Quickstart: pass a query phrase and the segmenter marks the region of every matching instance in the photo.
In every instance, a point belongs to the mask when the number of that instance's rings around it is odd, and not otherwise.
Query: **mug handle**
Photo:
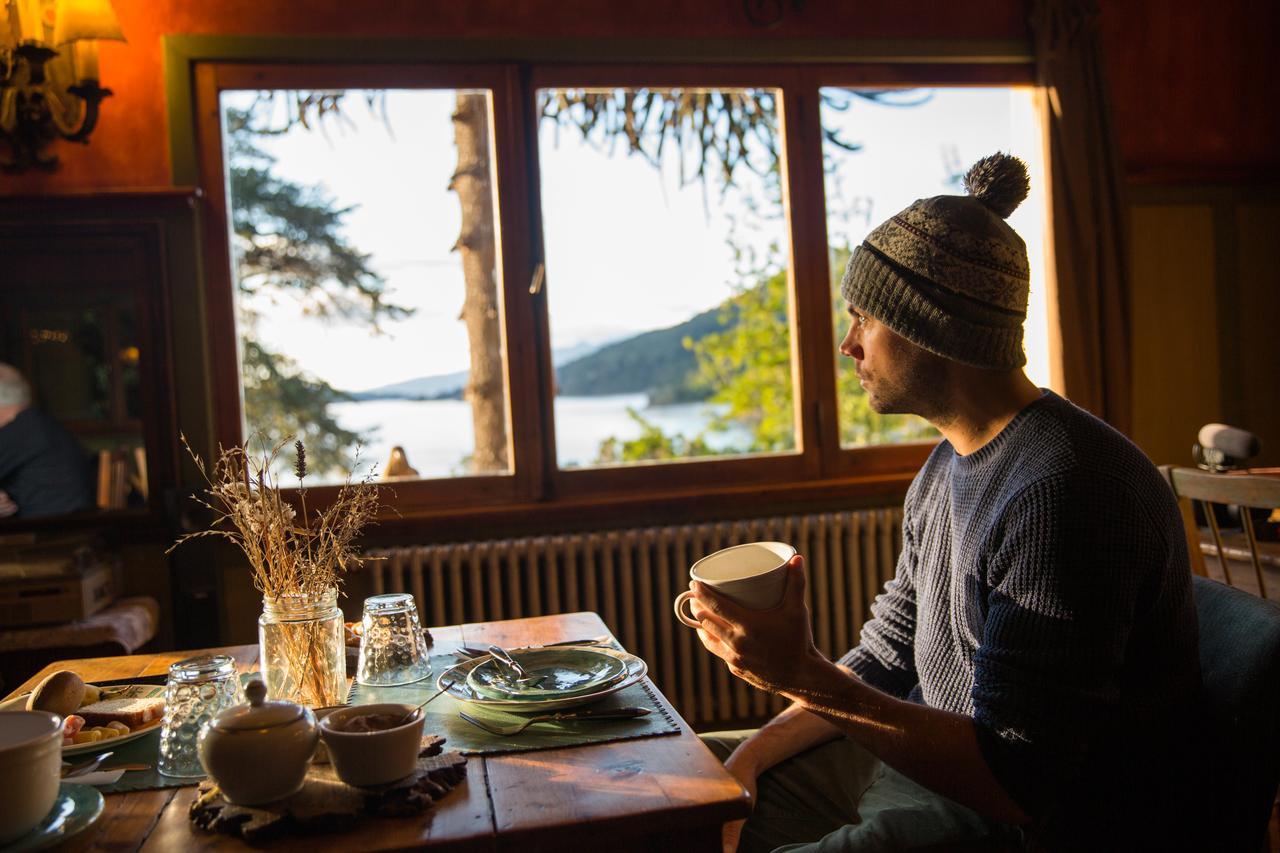
[[[689,627],[697,629],[702,627],[701,623],[693,618],[691,608],[686,612],[684,605],[692,598],[693,592],[686,590],[678,595],[674,602],[674,609],[676,617],[680,622]]]

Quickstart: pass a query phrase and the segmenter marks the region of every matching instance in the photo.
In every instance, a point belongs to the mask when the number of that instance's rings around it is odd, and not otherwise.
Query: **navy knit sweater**
[[[914,481],[905,500],[902,551],[895,576],[875,602],[858,646],[840,659],[865,681],[886,692],[974,718],[982,751],[994,774],[1014,799],[1037,820],[1035,831],[1050,846],[1076,846],[1068,839],[1083,833],[1095,842],[1143,835],[1172,800],[1180,738],[1188,733],[1200,684],[1196,622],[1182,522],[1172,494],[1152,463],[1117,431],[1050,391],[1018,414],[996,438],[969,456],[959,456],[945,440],[938,446]]]

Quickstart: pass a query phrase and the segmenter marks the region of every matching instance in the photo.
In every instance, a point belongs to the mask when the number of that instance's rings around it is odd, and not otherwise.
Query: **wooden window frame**
[[[231,261],[227,191],[223,155],[220,94],[227,90],[385,88],[485,89],[491,93],[498,246],[496,250],[502,294],[510,471],[506,473],[397,483],[395,505],[402,516],[447,507],[517,503],[535,498],[542,478],[537,432],[521,427],[539,419],[535,342],[527,336],[508,334],[510,330],[532,328],[531,301],[521,295],[527,293],[530,248],[526,230],[518,227],[527,208],[524,182],[519,173],[522,110],[517,107],[517,68],[509,65],[469,66],[417,65],[340,65],[198,63],[195,69],[195,102],[198,116],[200,182],[211,210],[204,227],[206,269],[210,277],[206,306],[213,373],[214,429],[218,443],[229,446],[243,441],[242,391],[235,312],[235,284]],[[308,488],[318,506],[336,497],[337,485]]]
[[[194,61],[193,73],[198,178],[210,208],[204,226],[214,437],[225,445],[241,440],[241,391],[238,361],[219,99],[222,90],[266,88],[481,88],[491,91],[507,381],[511,474],[432,479],[396,483],[395,507],[403,529],[464,517],[476,523],[534,518],[615,517],[637,507],[649,507],[645,516],[660,517],[652,507],[665,500],[669,509],[713,505],[726,509],[758,498],[763,485],[788,505],[881,499],[886,494],[901,492],[937,442],[925,441],[846,449],[840,445],[836,395],[836,341],[831,310],[819,91],[824,86],[892,87],[1030,85],[1034,80],[1030,63],[1002,61],[820,63],[791,61],[738,63],[714,62],[579,64],[549,61],[374,65],[352,61],[313,63],[292,59],[279,62]],[[780,90],[779,118],[788,255],[793,391],[797,431],[795,452],[573,469],[557,468],[547,289],[531,295],[527,284],[543,259],[536,89],[643,85],[673,87],[754,87]],[[337,489],[326,487],[308,490],[321,503]],[[548,288],[554,287],[554,270],[548,270]]]

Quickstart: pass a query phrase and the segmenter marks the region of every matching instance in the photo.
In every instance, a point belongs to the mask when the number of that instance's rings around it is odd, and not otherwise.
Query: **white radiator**
[[[702,648],[694,633],[674,619],[671,600],[688,585],[688,567],[697,559],[720,548],[758,539],[791,542],[806,558],[809,575],[808,591],[815,641],[821,650],[835,657],[854,645],[871,601],[893,573],[901,541],[901,509],[889,508],[764,519],[388,549],[369,552],[382,560],[366,562],[374,592],[412,592],[427,625],[446,625],[586,610],[597,611],[625,648],[648,661],[651,677],[687,720],[696,724],[724,723],[763,717],[782,705],[730,675],[724,665]]]

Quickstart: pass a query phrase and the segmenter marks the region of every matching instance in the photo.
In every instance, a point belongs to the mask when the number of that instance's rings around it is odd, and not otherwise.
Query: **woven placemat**
[[[491,755],[593,744],[680,733],[680,727],[646,679],[582,708],[600,709],[644,706],[653,712],[646,716],[630,719],[585,720],[535,724],[519,735],[499,736],[487,732],[462,719],[458,712],[465,708],[469,714],[500,725],[519,722],[527,716],[507,713],[471,703],[462,703],[446,692],[424,708],[426,718],[424,732],[444,737],[450,749],[473,755]],[[436,676],[460,661],[452,654],[431,657],[433,676],[415,684],[393,687],[369,687],[353,684],[348,704],[395,702],[418,705],[436,692]]]

